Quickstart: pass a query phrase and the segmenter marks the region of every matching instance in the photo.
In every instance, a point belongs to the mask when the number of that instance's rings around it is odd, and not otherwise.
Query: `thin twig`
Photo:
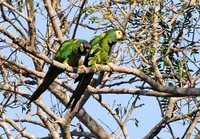
[[[83,8],[87,0],[83,0],[82,4],[81,5],[80,10],[76,24],[74,30],[72,38],[73,40],[75,38],[76,32],[78,28],[79,23],[82,13]]]

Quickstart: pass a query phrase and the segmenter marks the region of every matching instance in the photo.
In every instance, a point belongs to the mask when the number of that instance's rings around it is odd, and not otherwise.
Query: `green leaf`
[[[6,90],[3,94],[4,97],[7,98],[9,97],[9,92],[7,91]]]

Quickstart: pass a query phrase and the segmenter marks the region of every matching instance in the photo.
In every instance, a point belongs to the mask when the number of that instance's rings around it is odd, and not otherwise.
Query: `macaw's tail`
[[[43,92],[47,89],[56,78],[57,76],[63,72],[64,71],[53,67],[50,67],[50,68],[43,80],[43,81],[39,86],[37,89],[32,95],[29,99],[29,101],[28,105],[32,104],[30,103],[38,99]]]
[[[94,73],[88,73],[90,74],[85,74],[81,76],[81,79],[79,79],[79,82],[76,88],[73,93],[73,94],[70,99],[70,100],[67,105],[66,108],[69,108],[70,104],[71,106],[71,111],[72,111],[81,97],[84,93],[85,90],[90,83],[91,79],[92,80]]]

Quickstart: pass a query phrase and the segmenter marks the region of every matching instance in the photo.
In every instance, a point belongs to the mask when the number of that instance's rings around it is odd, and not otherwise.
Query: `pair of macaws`
[[[55,60],[61,63],[66,64],[73,67],[78,67],[81,56],[85,55],[84,66],[88,67],[92,67],[95,68],[97,63],[98,64],[108,64],[109,62],[109,57],[112,46],[119,40],[122,39],[123,35],[122,31],[116,28],[114,28],[105,32],[100,35],[93,38],[89,44],[86,40],[78,39],[73,39],[65,41],[60,47],[55,56],[54,59]],[[71,111],[72,111],[83,94],[93,77],[94,73],[90,73],[86,74],[81,74],[76,78],[75,82],[79,82],[71,98],[66,107],[72,106],[71,107]],[[32,95],[29,100],[28,106],[32,102],[36,100],[51,84],[56,78],[56,77],[64,71],[54,66],[50,66],[50,67],[43,81],[37,89]]]

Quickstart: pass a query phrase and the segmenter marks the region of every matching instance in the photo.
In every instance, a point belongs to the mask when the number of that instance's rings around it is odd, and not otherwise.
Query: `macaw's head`
[[[111,29],[105,32],[106,34],[106,38],[108,39],[109,43],[112,43],[110,44],[115,43],[119,40],[123,38],[123,34],[122,31],[116,28],[112,28],[114,29]]]
[[[89,42],[85,40],[81,39],[80,38],[77,42],[79,47],[78,46],[78,51],[79,55],[84,55],[90,50],[91,46]]]

